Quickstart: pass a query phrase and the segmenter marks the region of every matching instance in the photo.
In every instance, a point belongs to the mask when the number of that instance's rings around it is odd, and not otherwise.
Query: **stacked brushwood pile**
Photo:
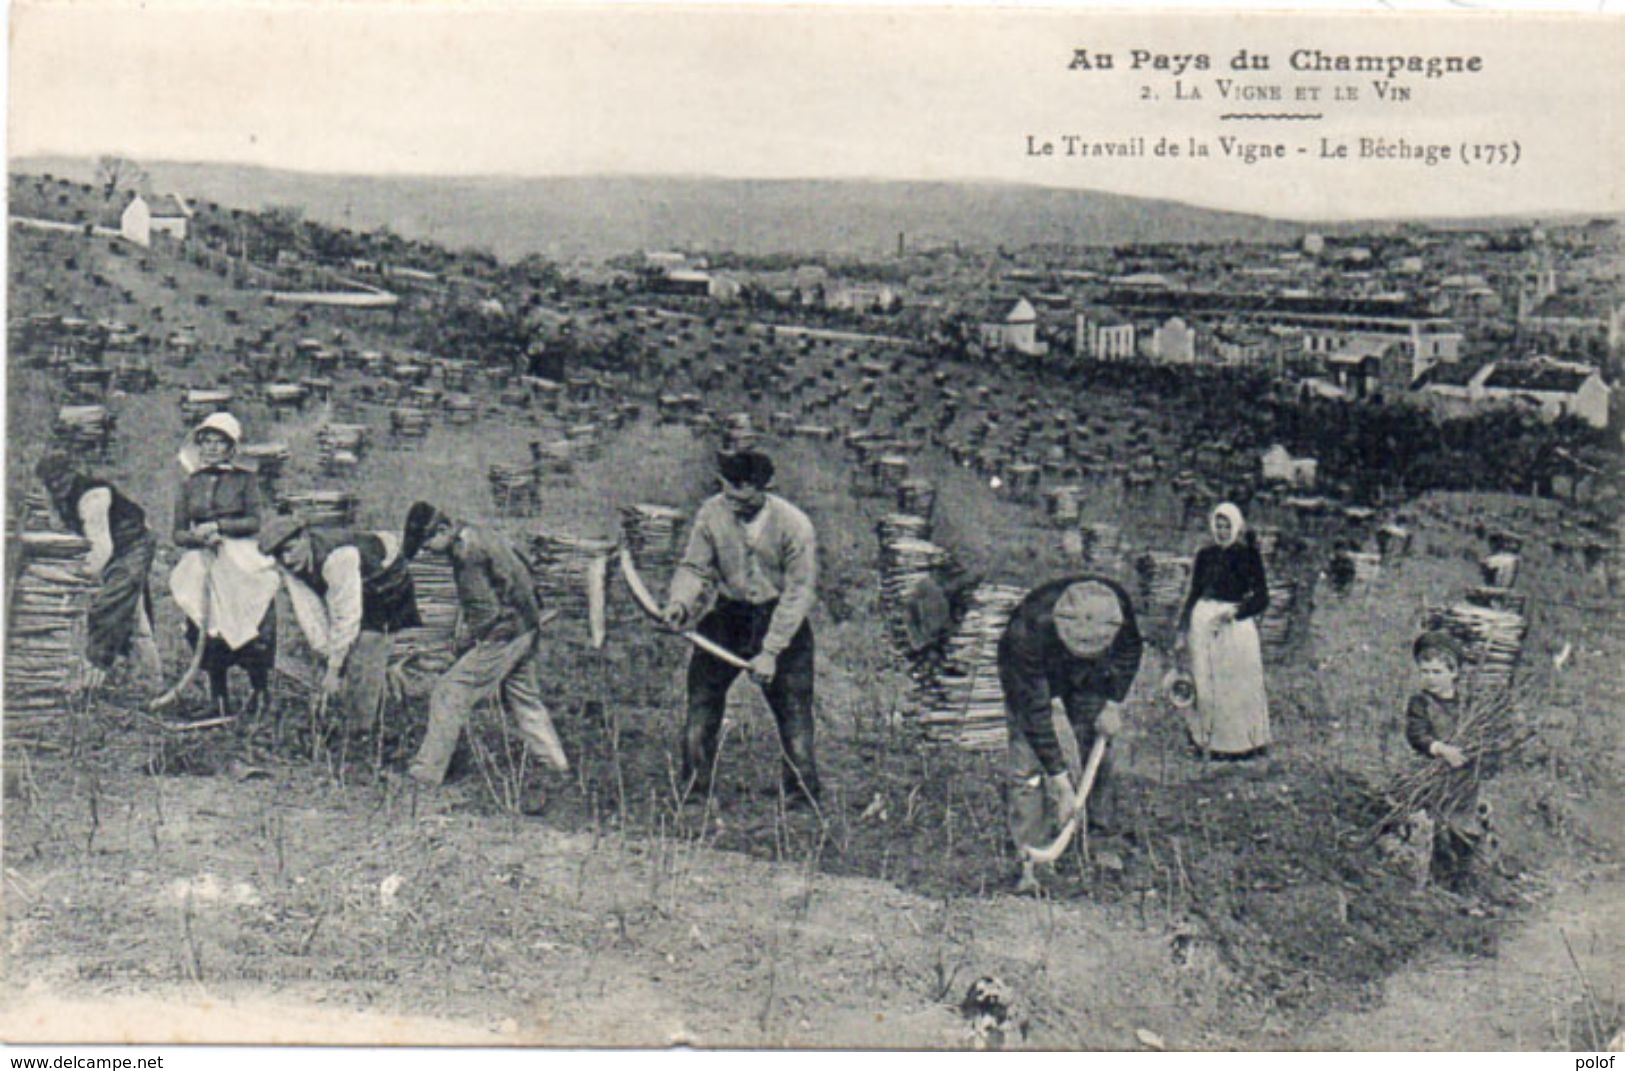
[[[912,649],[907,630],[907,601],[916,586],[950,564],[951,558],[948,550],[917,535],[907,534],[909,530],[925,531],[923,519],[895,515],[884,519],[876,529],[880,539],[879,598],[880,610],[896,649],[906,654]]]
[[[430,414],[426,409],[404,406],[393,408],[390,412],[391,433],[395,438],[404,439],[420,440],[426,437],[430,426]]]
[[[190,424],[195,424],[216,411],[229,411],[234,398],[234,392],[229,389],[203,388],[190,388],[183,392],[180,402],[180,408],[184,419]]]
[[[24,531],[19,539],[20,567],[11,596],[10,618],[7,636],[5,695],[8,734],[19,726],[19,715],[63,710],[81,663],[86,607],[97,584],[76,571],[89,549],[88,541],[69,532]]]
[[[451,563],[447,555],[424,548],[418,551],[409,566],[422,627],[399,631],[392,636],[391,670],[399,687],[408,695],[424,694],[438,675],[444,672],[454,661],[453,636],[458,614],[458,603]]]
[[[276,502],[279,480],[291,458],[291,451],[285,442],[266,442],[244,445],[239,452],[239,457],[254,468],[262,494],[267,501]]]
[[[1088,523],[1079,525],[1079,556],[1082,565],[1094,571],[1110,576],[1119,577],[1125,572],[1126,558],[1119,526],[1108,523]]]
[[[356,467],[365,452],[370,431],[366,425],[333,423],[325,425],[317,431],[318,459],[324,471],[331,473],[348,472]]]
[[[448,423],[454,426],[462,426],[474,423],[478,415],[477,401],[472,395],[465,393],[451,393],[446,397],[445,406]]]
[[[1004,699],[997,668],[997,646],[1011,614],[1027,592],[1021,587],[984,583],[974,590],[964,619],[947,643],[940,669],[930,687],[921,690],[920,723],[928,739],[973,751],[1002,750],[1007,741]]]
[[[1527,620],[1521,611],[1476,605],[1468,600],[1447,607],[1431,606],[1425,608],[1423,626],[1428,629],[1443,629],[1460,641],[1467,650],[1469,661],[1462,671],[1464,689],[1469,695],[1483,699],[1508,692],[1519,661],[1527,629]]]
[[[502,516],[529,516],[539,508],[539,490],[534,465],[529,462],[495,462],[489,467],[488,478],[495,507]]]
[[[72,364],[66,370],[64,382],[68,398],[72,403],[82,405],[96,404],[105,401],[112,379],[112,370],[95,364]]]
[[[274,414],[284,414],[301,410],[305,405],[309,397],[309,391],[304,385],[295,383],[269,384],[265,389],[266,401]]]
[[[555,607],[562,609],[567,620],[587,623],[595,646],[601,645],[606,629],[608,563],[617,546],[614,541],[537,530],[533,535],[530,544],[530,567],[536,583],[536,590],[544,609]]]
[[[926,480],[917,478],[905,479],[898,488],[896,501],[899,510],[903,513],[929,519],[932,515],[937,493],[933,484]]]
[[[657,591],[668,583],[683,550],[682,531],[686,518],[683,512],[663,505],[640,503],[620,508],[625,544],[633,555],[645,580]]]
[[[358,501],[355,492],[339,490],[312,490],[308,491],[283,493],[274,500],[280,512],[289,513],[315,525],[351,526],[355,522]]]
[[[140,394],[149,392],[157,387],[157,372],[151,365],[133,360],[127,360],[114,369],[112,384],[114,388],[127,394]]]
[[[1138,585],[1139,605],[1143,608],[1139,626],[1149,636],[1156,636],[1161,643],[1171,639],[1177,626],[1179,614],[1189,587],[1193,561],[1192,557],[1152,551],[1142,555],[1134,562]]]
[[[72,455],[82,458],[106,458],[112,446],[116,419],[104,405],[68,405],[60,409],[53,425],[52,436],[54,443]]]

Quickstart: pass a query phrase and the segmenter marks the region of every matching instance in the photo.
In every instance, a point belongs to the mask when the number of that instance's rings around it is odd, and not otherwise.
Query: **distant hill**
[[[1289,240],[1303,233],[1304,225],[1162,201],[1095,192],[1006,184],[824,180],[776,181],[678,177],[558,177],[554,178],[337,176],[224,164],[144,162],[154,187],[249,210],[275,204],[301,206],[309,219],[368,231],[385,224],[404,237],[431,240],[454,249],[483,248],[507,259],[529,254],[599,256],[672,246],[757,253],[791,252],[878,255],[894,251],[899,231],[915,249],[959,242],[973,248],[1020,247],[1038,243],[1093,244],[1164,241]],[[87,182],[94,174],[93,159],[36,157],[11,160],[13,172],[48,173]]]

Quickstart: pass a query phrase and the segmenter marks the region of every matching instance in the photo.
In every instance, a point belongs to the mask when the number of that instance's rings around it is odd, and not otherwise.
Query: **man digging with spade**
[[[694,620],[696,634],[748,660],[750,678],[760,686],[776,720],[782,751],[782,787],[791,807],[815,807],[821,793],[814,752],[814,639],[808,616],[816,597],[816,536],[812,523],[802,511],[778,495],[769,493],[775,469],[769,456],[753,450],[717,454],[720,492],[705,501],[696,513],[687,548],[673,576],[661,623],[673,631],[684,631]],[[709,795],[727,694],[741,669],[697,646],[687,669],[687,716],[682,744],[681,787],[687,799],[703,800]]]
[[[1050,838],[1051,824],[1045,810],[1046,794],[1061,825],[1067,828],[1094,786],[1096,803],[1088,809],[1088,825],[1103,829],[1111,819],[1109,765],[1104,744],[1122,730],[1119,706],[1131,688],[1141,662],[1143,645],[1130,601],[1120,586],[1100,576],[1078,576],[1051,581],[1031,591],[1013,611],[998,646],[998,665],[1008,720],[1008,816],[1011,835],[1024,855],[1016,892],[1038,892],[1035,856]],[[1101,742],[1092,787],[1088,778],[1075,789],[1052,718],[1051,702],[1059,697],[1081,750],[1089,754]]]

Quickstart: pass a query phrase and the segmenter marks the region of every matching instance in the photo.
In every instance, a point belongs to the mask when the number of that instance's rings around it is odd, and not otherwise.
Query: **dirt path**
[[[1387,981],[1382,1006],[1364,1014],[1332,1016],[1305,1032],[1301,1039],[1305,1047],[1322,1049],[1390,1048],[1400,1050],[1567,1050],[1580,1048],[1581,1018],[1587,1014],[1577,961],[1604,1015],[1614,1019],[1603,1027],[1618,1027],[1621,998],[1625,998],[1625,889],[1617,872],[1583,886],[1568,886],[1555,893],[1547,904],[1506,939],[1493,959],[1445,957],[1404,968]]]
[[[1507,941],[1498,960],[1438,959],[1395,974],[1382,1007],[1303,1026],[1231,1001],[1232,982],[1212,950],[1126,905],[994,898],[933,900],[878,881],[824,875],[797,863],[774,864],[682,842],[562,833],[533,822],[496,821],[390,791],[328,787],[296,771],[300,784],[206,778],[133,779],[104,796],[95,843],[86,850],[69,814],[28,815],[48,827],[23,830],[7,871],[7,991],[0,1005],[0,1034],[17,1042],[77,1033],[87,1040],[196,1040],[311,1041],[768,1046],[965,1046],[969,1036],[953,1005],[977,975],[998,975],[1022,998],[1032,1046],[1139,1048],[1138,1030],[1151,1030],[1170,1048],[1287,1047],[1552,1048],[1579,995],[1558,929],[1567,932],[1597,991],[1618,997],[1624,911],[1614,883],[1564,891]]]

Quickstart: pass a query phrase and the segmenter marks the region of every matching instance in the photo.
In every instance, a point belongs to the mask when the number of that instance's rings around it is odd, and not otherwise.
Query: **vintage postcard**
[[[1625,21],[1611,15],[1106,12],[1052,8],[25,2],[10,11],[5,443],[4,944],[0,1037],[14,1045],[93,1042],[607,1047],[1189,1050],[1619,1050],[1625,1018],[1620,605]]]

